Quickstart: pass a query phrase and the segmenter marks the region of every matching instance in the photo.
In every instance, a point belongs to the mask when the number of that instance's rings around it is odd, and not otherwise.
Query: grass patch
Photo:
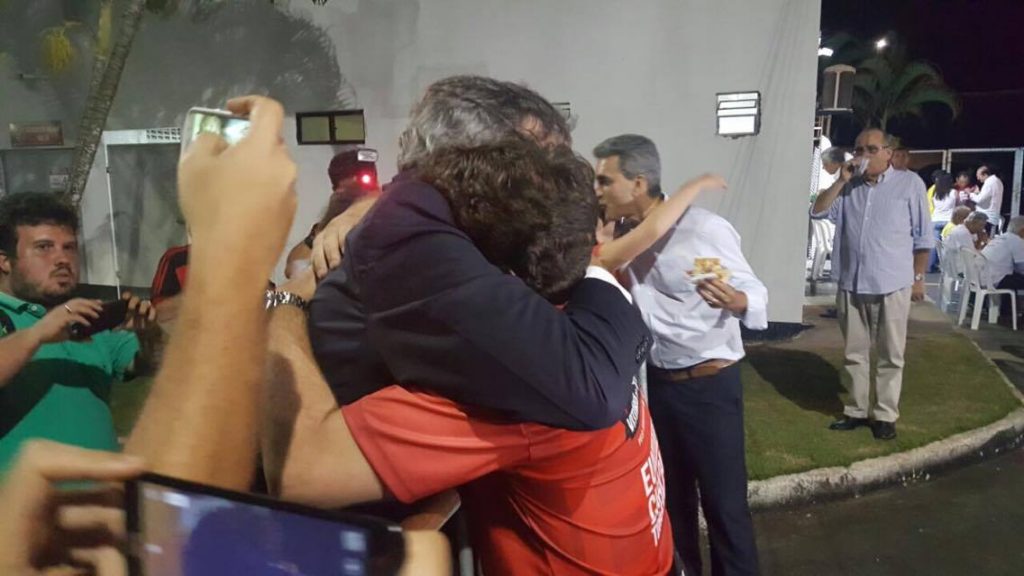
[[[1020,406],[999,374],[963,335],[948,333],[909,336],[897,439],[888,442],[876,441],[866,427],[852,432],[832,432],[826,426],[842,412],[844,393],[840,378],[842,371],[842,351],[833,347],[816,347],[809,341],[749,346],[743,366],[747,460],[750,479],[760,479],[822,467],[847,465],[851,462],[907,450],[994,422]],[[127,437],[152,386],[152,376],[113,385],[111,407],[118,436]]]
[[[826,426],[841,413],[846,394],[841,381],[843,357],[841,349],[823,347],[815,348],[813,342],[751,346],[743,366],[747,460],[750,479],[761,479],[823,467],[848,465],[856,461],[904,451],[994,422],[1021,406],[999,374],[964,336],[951,332],[911,336],[908,340],[897,439],[886,442],[875,440],[867,427],[848,432],[829,431]]]

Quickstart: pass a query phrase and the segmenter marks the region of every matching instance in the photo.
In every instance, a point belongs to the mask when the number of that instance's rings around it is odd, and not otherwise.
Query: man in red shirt
[[[340,409],[312,357],[304,316],[298,306],[276,306],[271,318],[271,374],[263,445],[264,461],[270,487],[285,498],[323,506],[339,506],[391,497],[407,503],[458,486],[468,514],[475,549],[487,575],[512,574],[667,574],[671,568],[673,552],[671,530],[665,508],[663,465],[647,407],[634,385],[631,408],[615,426],[597,432],[573,432],[534,424],[512,422],[501,414],[463,406],[409,385],[384,388]],[[584,273],[614,282],[607,270],[587,268],[597,217],[591,168],[564,146],[547,151],[530,142],[514,141],[435,154],[421,176],[444,195],[444,206],[494,266],[513,274],[555,303]]]

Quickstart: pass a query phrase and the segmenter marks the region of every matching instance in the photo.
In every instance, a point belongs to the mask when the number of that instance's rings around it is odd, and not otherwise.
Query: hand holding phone
[[[284,111],[280,103],[266,97],[250,96],[229,101],[226,105],[234,116],[250,122],[247,134],[233,146],[221,138],[205,138],[199,129],[197,139],[185,144],[178,170],[179,203],[191,233],[194,249],[191,255],[190,270],[197,271],[208,267],[220,274],[235,276],[244,272],[248,279],[269,277],[283,248],[297,204],[294,186],[297,169],[289,154],[281,135]],[[196,130],[196,124],[186,126],[186,137]],[[221,258],[222,254],[233,254],[232,258]],[[201,257],[200,253],[211,254],[210,258]],[[259,234],[251,233],[258,226]]]
[[[236,115],[229,111],[197,107],[193,107],[188,111],[182,133],[181,146],[182,155],[196,138],[202,133],[212,133],[221,137],[230,146],[237,144],[248,134],[251,124],[247,117]]]
[[[353,514],[336,513],[243,493],[238,493],[152,474],[147,474],[126,484],[125,497],[129,542],[128,557],[131,576],[162,576],[219,574],[315,574],[325,576],[370,576],[396,574],[405,557],[405,541],[400,527],[384,521]]]
[[[128,300],[122,299],[103,303],[99,316],[91,321],[88,325],[76,322],[70,325],[69,330],[72,340],[84,340],[99,332],[116,328],[123,324],[127,317],[129,304]]]

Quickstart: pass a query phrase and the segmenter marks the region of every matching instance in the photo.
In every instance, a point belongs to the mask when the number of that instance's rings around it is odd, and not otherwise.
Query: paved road
[[[904,576],[917,575],[1024,576],[1024,449],[1019,449],[972,466],[949,472],[928,482],[875,492],[859,498],[783,511],[771,511],[755,514],[763,574],[767,576],[814,576],[841,575]]]

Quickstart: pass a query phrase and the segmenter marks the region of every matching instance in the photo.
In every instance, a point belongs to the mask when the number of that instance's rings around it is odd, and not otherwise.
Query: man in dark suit
[[[310,334],[317,359],[341,403],[346,404],[395,382],[414,383],[463,404],[498,410],[508,418],[568,429],[587,430],[609,427],[626,415],[631,398],[631,382],[645,356],[650,338],[640,316],[597,269],[574,288],[562,312],[514,277],[489,264],[467,235],[454,224],[447,202],[437,190],[416,178],[418,163],[437,149],[493,142],[517,133],[544,143],[570,143],[570,130],[563,116],[540,95],[520,85],[476,76],[458,76],[435,82],[412,111],[410,123],[400,140],[399,174],[344,244],[342,264],[325,276],[310,305]],[[344,233],[337,233],[333,246],[344,240]]]

